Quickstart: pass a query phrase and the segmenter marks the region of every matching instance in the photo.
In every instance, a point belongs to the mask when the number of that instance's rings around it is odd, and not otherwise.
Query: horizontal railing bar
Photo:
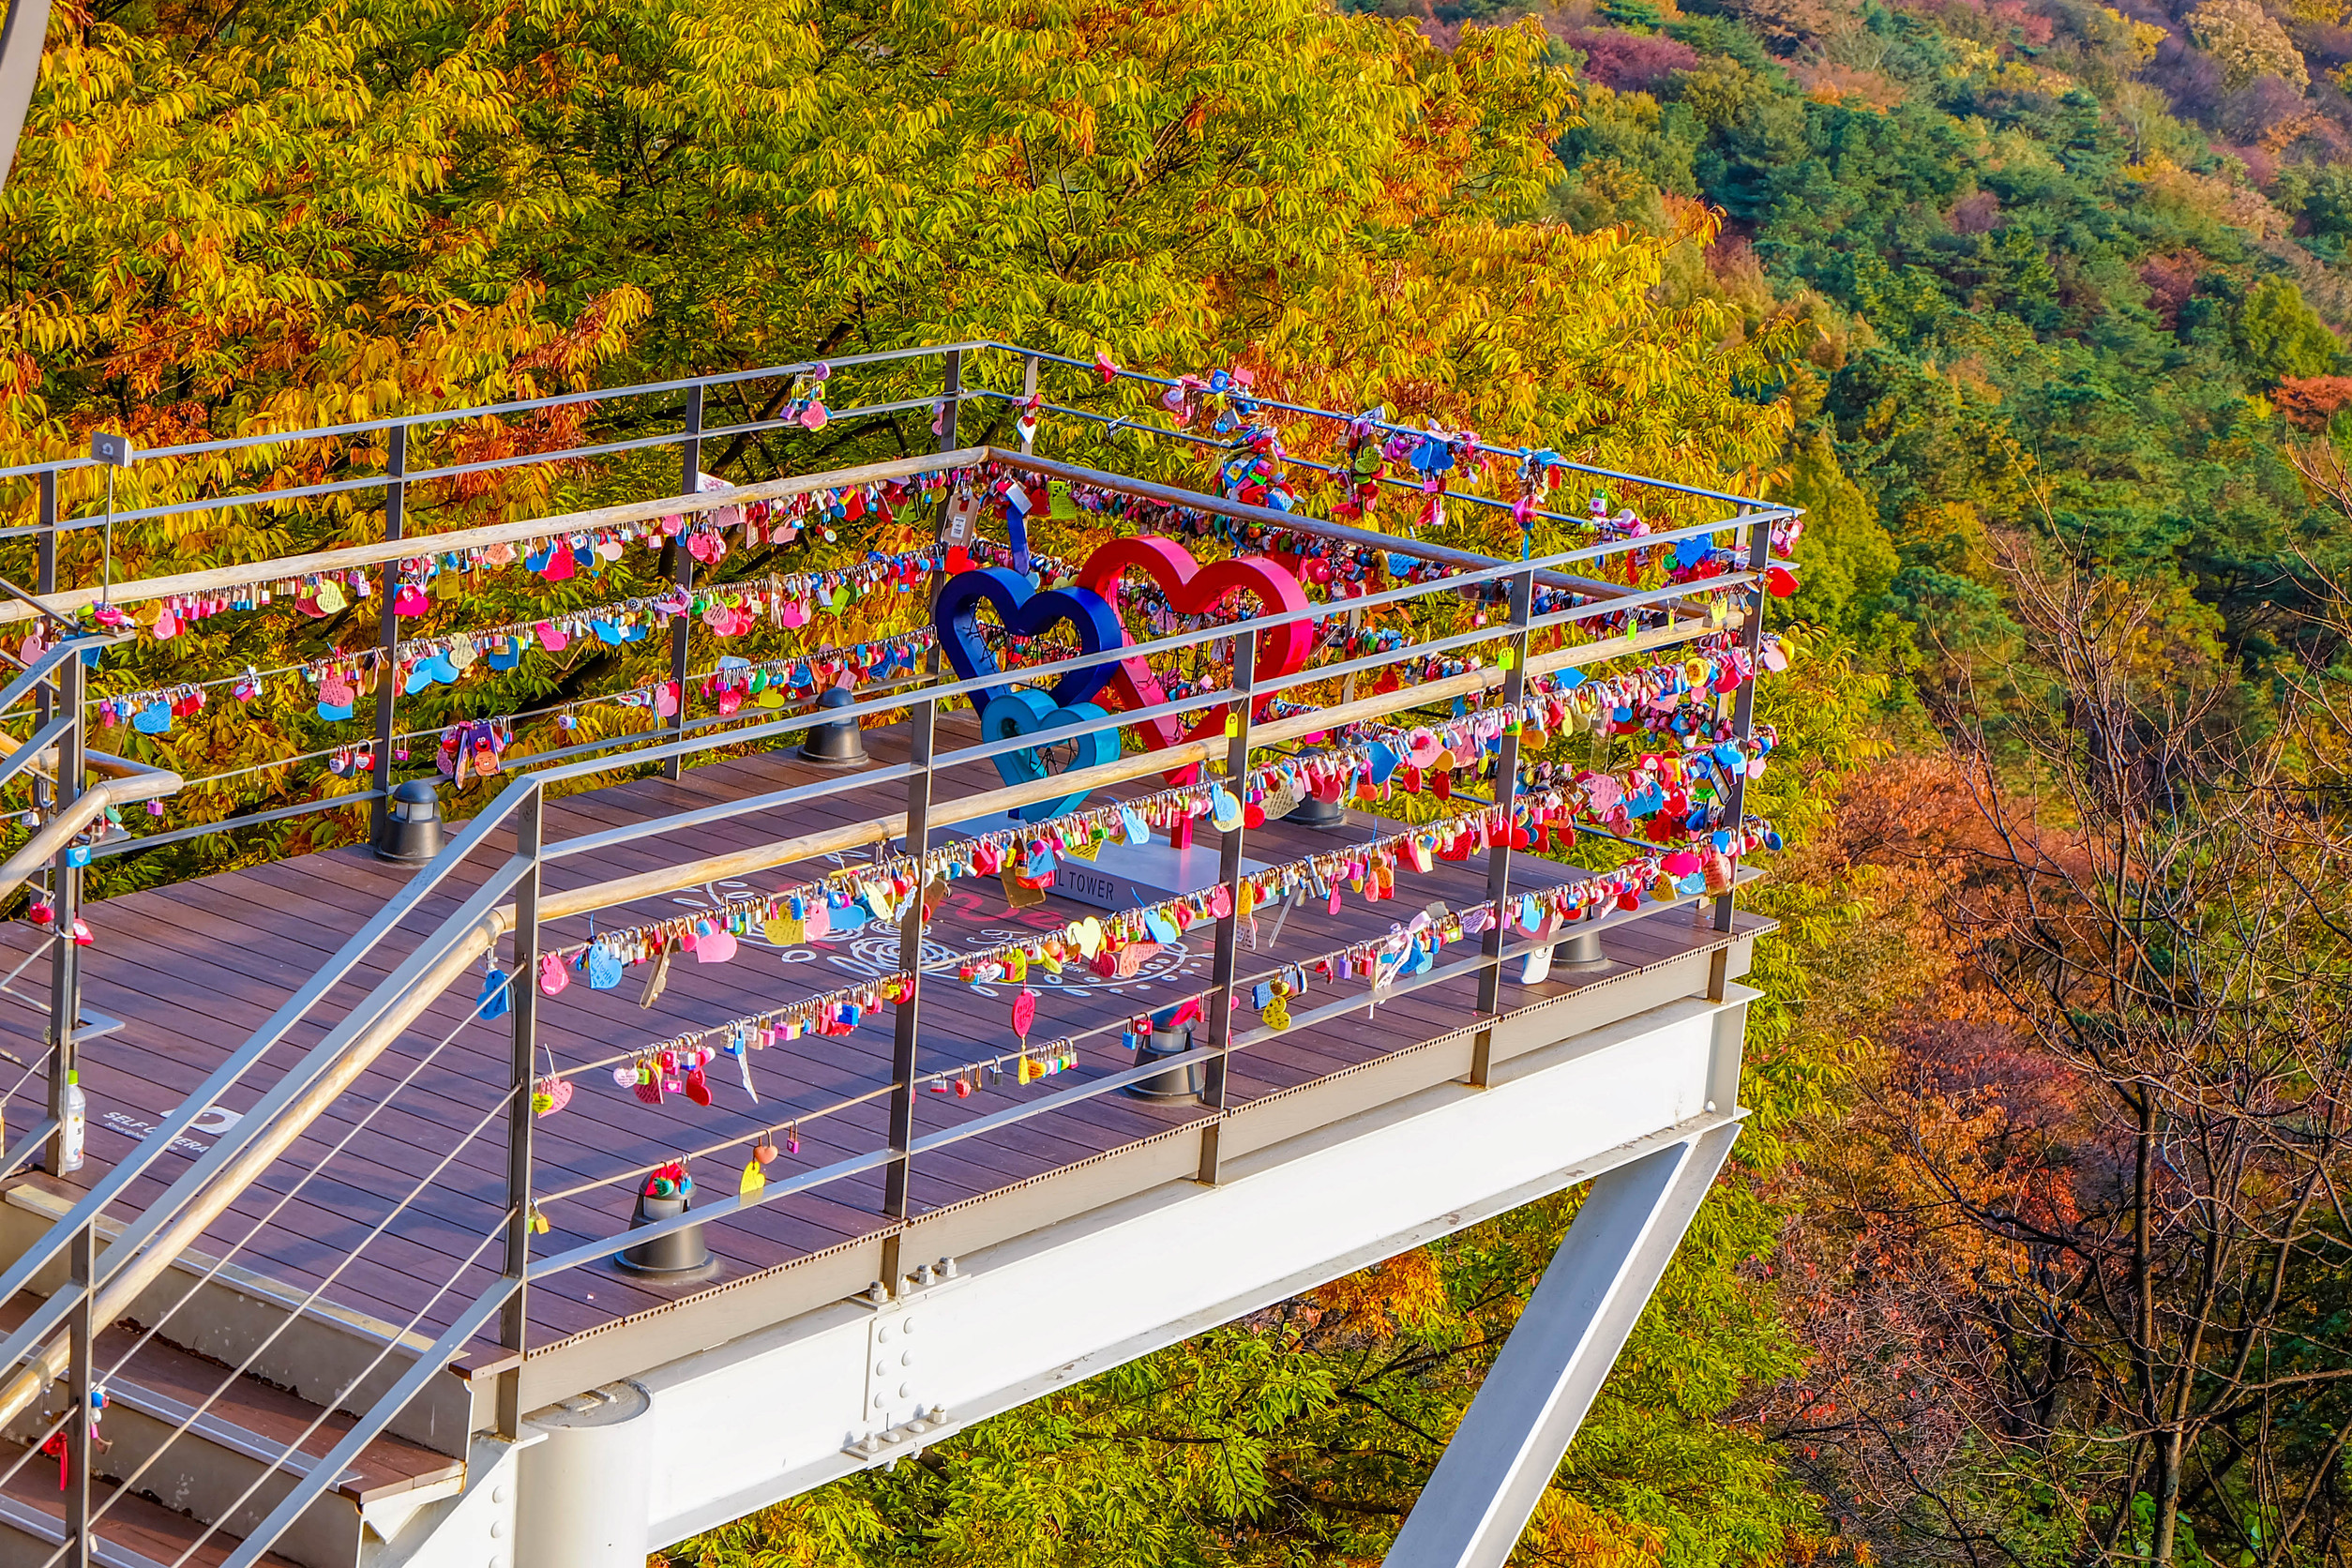
[[[1743,505],[1767,506],[1776,505],[1761,499],[1666,481],[1562,459],[1556,466],[1592,475]],[[1258,405],[1345,424],[1353,423],[1357,415],[1243,392],[1234,396]],[[1092,371],[1096,368],[1092,363],[1052,354],[997,343],[990,346],[1049,362]],[[1168,387],[1182,385],[1179,381],[1120,369],[1119,377]],[[1393,433],[1420,435],[1428,432],[1388,421],[1371,420],[1372,427]],[[1503,457],[1524,459],[1530,455],[1529,449],[1498,448],[1482,445],[1479,450]],[[1149,430],[1154,427],[1131,425],[1135,429]]]
[[[577,460],[657,447],[675,446],[687,438],[684,431],[631,438],[580,447],[526,453],[410,472],[397,477],[397,482],[412,485],[476,474]],[[124,523],[258,505],[279,504],[388,486],[396,482],[396,475],[380,475],[269,490],[246,492],[172,503],[112,514],[111,521]],[[852,420],[927,407],[937,400],[928,397],[876,405],[862,405],[830,412],[833,420]],[[723,427],[700,432],[704,441],[738,433],[792,428],[794,421],[776,420],[737,427]],[[103,526],[110,519],[107,514],[85,514],[55,524],[58,534],[75,533]],[[31,523],[0,530],[0,539],[48,534],[50,526]]]
[[[700,512],[843,486],[880,481],[970,465],[982,460],[986,448],[965,448],[765,481],[724,490],[624,503],[570,513],[324,550],[113,585],[110,595],[98,589],[68,590],[53,596],[53,602],[74,611],[104,600],[119,605],[401,561],[444,551],[565,535],[688,512]],[[0,603],[0,624],[29,618],[19,607]]]
[[[1042,410],[1105,426],[1111,435],[1123,429],[1153,437],[1172,439],[1225,452],[1237,451],[1242,444],[1064,404],[1046,403]],[[1475,491],[1448,490],[1444,499],[1496,510],[1517,512],[1515,502]],[[1285,452],[1282,461],[1331,476],[1345,476],[1341,466]],[[1539,508],[1528,515],[1564,524],[1591,526],[1591,518]],[[1418,483],[1403,478],[1384,475],[1379,483],[1403,493],[1425,493]],[[1738,515],[1726,527],[1763,517],[1796,515],[1788,508],[1776,506],[1764,511]],[[993,398],[1016,403],[1022,400],[1018,393],[982,390],[966,394],[977,398]],[[1716,491],[1693,491],[1702,497],[1716,497]],[[1645,481],[1671,489],[1681,489],[1659,481]]]
[[[598,852],[645,837],[822,799],[838,792],[849,781],[862,787],[903,782],[918,771],[912,763],[896,763],[787,788],[740,801],[721,802],[693,810],[611,828],[550,843],[542,852],[547,860],[558,860]]]
[[[630,399],[701,386],[705,388],[807,373],[819,362],[804,361],[779,366],[505,402],[400,415],[264,435],[234,437],[135,452],[137,461],[285,445],[346,435],[530,412],[547,408]],[[985,340],[844,355],[822,362],[837,369],[995,347]],[[0,480],[95,466],[95,460],[84,456],[0,469]]]
[[[1301,513],[1281,511],[1101,471],[1075,466],[1012,449],[987,447],[990,460],[1040,474],[1177,506],[1319,535],[1371,550],[1459,566],[1471,573],[1513,566],[1491,556],[1349,526]],[[1549,571],[1541,562],[1515,563],[1516,570],[1535,569],[1538,583],[1605,598],[1621,596],[1625,585]],[[1594,559],[1647,547],[1647,538],[1628,538],[1582,547],[1569,555],[1578,559]],[[1718,530],[1738,526],[1741,519],[1718,524]]]
[[[1346,662],[1259,681],[1254,688],[1260,696],[1353,673],[1362,673],[1402,662],[1515,636],[1523,628],[1506,623],[1500,623],[1381,654],[1367,655]],[[1523,629],[1530,633],[1649,606],[1688,591],[1687,586],[1680,585],[1608,601],[1600,601],[1530,618]],[[1756,582],[1759,574],[1741,572],[1708,580],[1709,586],[1738,587]],[[1711,626],[1697,633],[1702,637],[1719,629]]]
[[[346,794],[322,797],[305,802],[153,834],[111,840],[91,848],[93,860],[144,852],[175,843],[309,814],[318,813],[352,806],[366,806],[384,793],[372,788]]]
[[[581,888],[542,895],[542,920],[582,913],[897,838],[906,832],[901,811]],[[935,827],[981,819],[1031,804],[1222,758],[1227,742],[1220,736],[1123,757],[1115,761],[935,805],[930,818]],[[1349,703],[1253,726],[1253,746],[1290,741],[1420,703],[1501,685],[1505,672],[1492,667],[1418,685],[1406,693],[1378,694]],[[1720,627],[1681,623],[1631,639],[1580,646],[1530,657],[1530,675],[1676,646],[1741,624],[1737,614]],[[822,782],[837,790],[856,787],[856,774]],[[1204,703],[1217,699],[1212,695],[1192,701]]]
[[[1711,897],[1696,893],[1664,901],[1647,897],[1638,912],[1619,911],[1563,927],[1550,937],[1506,942],[1499,960],[1478,954],[1435,968],[1410,980],[1299,1012],[1288,1029],[1259,1028],[1235,1036],[1225,1048],[1203,1046],[1108,1073],[1048,1095],[916,1138],[910,1151],[916,1155],[1035,1119],[1138,1082],[1229,1054],[1240,1054],[1304,1027],[1377,1008],[1437,985],[1467,977],[1497,961],[1506,962],[1587,934],[1596,935]],[[660,1236],[716,1220],[764,1201],[871,1169],[897,1157],[896,1152],[884,1149],[845,1160],[780,1184],[772,1179],[767,1191],[749,1201],[723,1201],[631,1229],[607,1241],[588,1244],[532,1264],[532,1279],[600,1260]],[[564,1201],[635,1182],[645,1172],[639,1170],[612,1178],[585,1182],[540,1196],[541,1204]],[[1762,874],[1744,868],[1738,879],[1743,883]],[[742,1143],[752,1136],[748,1132],[730,1143]],[[780,1116],[778,1123],[806,1118]]]
[[[746,1198],[739,1193],[703,1208],[632,1229],[619,1237],[590,1243],[530,1263],[527,1276],[534,1281],[583,1265],[600,1261],[636,1245],[701,1223],[721,1218],[820,1185],[881,1168],[898,1157],[895,1151],[885,1150],[854,1156],[795,1177],[771,1178],[763,1191]]]

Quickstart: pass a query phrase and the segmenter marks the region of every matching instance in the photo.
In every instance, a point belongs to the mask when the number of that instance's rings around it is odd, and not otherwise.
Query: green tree
[[[2290,377],[2305,377],[2328,373],[2334,366],[2342,345],[2304,298],[2299,285],[2274,275],[2259,280],[2246,297],[2238,326],[2247,366],[2262,380],[2272,383]]]

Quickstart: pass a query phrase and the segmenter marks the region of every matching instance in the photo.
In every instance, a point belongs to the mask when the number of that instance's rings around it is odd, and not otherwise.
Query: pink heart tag
[[[654,694],[654,708],[660,717],[673,716],[678,711],[678,689],[676,682],[663,682],[656,686]]]
[[[568,636],[552,623],[543,622],[535,625],[535,631],[542,646],[549,652],[560,652],[568,645]]]
[[[822,403],[812,400],[807,407],[804,409],[799,416],[799,421],[804,427],[812,431],[823,429],[829,420],[829,415]]]
[[[535,1114],[541,1117],[550,1116],[564,1109],[573,1095],[574,1085],[568,1078],[549,1078],[539,1080],[537,1098],[543,1098],[547,1102],[544,1108],[535,1106]]]
[[[721,928],[701,938],[695,951],[697,962],[714,964],[728,962],[735,956],[739,945],[738,940],[731,932]]]
[[[799,600],[789,600],[782,606],[780,616],[782,626],[787,629],[799,627],[807,624],[810,617],[810,611],[807,604]]]
[[[152,629],[152,635],[158,640],[167,640],[175,636],[181,628],[179,621],[168,608],[159,614]]]

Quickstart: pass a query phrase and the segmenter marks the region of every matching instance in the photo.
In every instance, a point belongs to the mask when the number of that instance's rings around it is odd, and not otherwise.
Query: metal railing
[[[942,967],[923,961],[924,899],[910,903],[897,932],[906,993],[897,1001],[885,1138],[874,1147],[689,1213],[533,1258],[534,1219],[558,1201],[580,1202],[640,1183],[649,1168],[630,1166],[537,1191],[533,1101],[542,1003],[534,980],[551,923],[822,856],[903,842],[903,853],[927,867],[940,829],[1191,764],[1218,764],[1229,781],[1310,736],[1492,693],[1514,713],[1556,672],[1734,634],[1754,669],[1772,525],[1795,514],[1694,487],[1666,487],[1701,502],[1729,501],[1737,514],[1509,563],[1050,460],[1023,450],[958,446],[956,411],[967,400],[1016,396],[966,385],[963,356],[976,350],[1020,355],[1026,394],[1042,367],[1078,362],[988,343],[836,360],[836,368],[938,355],[944,368],[936,397],[882,401],[835,418],[941,406],[941,452],[698,495],[701,442],[782,427],[780,419],[703,429],[704,396],[712,386],[788,378],[807,366],[369,423],[267,438],[277,444],[395,430],[389,472],[369,478],[206,502],[207,506],[285,501],[376,485],[386,491],[385,540],[355,549],[386,572],[383,599],[388,642],[392,574],[403,546],[405,486],[497,464],[404,471],[406,431],[422,425],[577,402],[686,392],[688,429],[512,463],[681,445],[685,494],[600,509],[612,521],[694,512],[828,487],[887,471],[904,477],[992,465],[1262,526],[1437,561],[1453,576],[1252,619],[1253,630],[1303,621],[1311,627],[1470,591],[1501,590],[1506,616],[1500,624],[1422,640],[1371,657],[1332,658],[1289,673],[1260,675],[1255,637],[1211,626],[1009,673],[1026,683],[1144,657],[1196,653],[1229,637],[1229,676],[1214,689],[1054,731],[1055,740],[1225,709],[1225,735],[1128,755],[1109,763],[942,802],[931,791],[941,771],[1035,746],[1036,736],[938,750],[939,713],[1009,677],[939,681],[935,676],[842,706],[746,722],[676,721],[653,734],[592,742],[517,775],[421,870],[0,1275],[0,1301],[63,1261],[68,1278],[0,1343],[0,1422],[14,1418],[63,1378],[71,1393],[64,1430],[79,1481],[69,1489],[68,1541],[52,1560],[86,1560],[91,1502],[87,1421],[71,1419],[106,1375],[91,1350],[96,1325],[114,1322],[211,1237],[228,1212],[273,1168],[299,1168],[271,1210],[224,1250],[143,1332],[158,1335],[199,1289],[264,1235],[270,1216],[294,1199],[469,1028],[482,1027],[487,995],[421,1053],[390,1093],[370,1090],[350,1130],[314,1160],[297,1152],[329,1112],[460,980],[507,944],[507,1072],[501,1094],[405,1195],[387,1194],[383,1214],[307,1296],[306,1310],[459,1160],[495,1146],[504,1159],[503,1200],[470,1255],[401,1327],[438,1332],[414,1361],[360,1410],[358,1395],[388,1357],[413,1353],[397,1339],[338,1393],[316,1401],[360,1417],[227,1557],[227,1568],[248,1568],[453,1358],[486,1334],[502,1348],[496,1427],[512,1436],[520,1420],[532,1289],[567,1273],[692,1226],[881,1171],[885,1278],[898,1279],[897,1235],[919,1161],[973,1136],[1056,1115],[1151,1076],[1203,1068],[1199,1178],[1218,1176],[1231,1062],[1281,1032],[1240,1029],[1234,996],[1245,984],[1238,912],[1214,925],[1212,974],[1202,995],[1206,1042],[1143,1066],[1093,1065],[1083,1081],[937,1131],[920,1132],[924,995]],[[608,775],[771,744],[824,725],[908,716],[909,761],[551,841],[546,832],[550,793]],[[893,787],[903,807],[718,855],[556,890],[544,881],[557,862],[714,822]],[[1377,994],[1342,998],[1304,1011],[1292,1028],[1343,1017],[1413,990],[1475,976],[1479,1017],[1491,1020],[1500,1006],[1503,964],[1562,937],[1514,940],[1499,917],[1473,956],[1439,966]],[[1730,536],[1743,566],[1703,582],[1637,590],[1575,574],[1574,568],[1685,540]],[[75,717],[84,711],[79,657],[57,658],[0,691],[0,716],[11,698],[53,683],[52,706],[0,775],[58,746],[58,779],[86,774]],[[261,1089],[258,1100],[156,1198],[131,1204],[133,1188],[208,1109],[239,1086]],[[1499,656],[1390,694],[1355,695],[1355,677],[1386,666],[1489,649]],[[390,958],[404,926],[468,867],[488,867],[457,911]],[[1520,776],[1516,731],[1505,732],[1494,761],[1494,808],[1507,822]],[[36,476],[48,498],[42,545],[90,522],[56,514],[57,478],[72,462],[0,473]],[[1507,832],[1487,850],[1485,896],[1500,914],[1512,887],[1514,851]],[[1229,912],[1240,910],[1245,831],[1225,833],[1218,864]],[[1613,616],[1632,634],[1542,651],[1534,639]],[[1290,717],[1261,717],[1262,700],[1340,686],[1340,701]],[[378,703],[377,775],[371,792],[381,805],[393,731],[388,699]],[[577,517],[529,520],[474,531],[519,537],[577,526]],[[389,962],[389,972],[354,1003],[329,1001],[364,971]],[[61,942],[58,1017],[74,1018],[69,935]],[[1743,743],[1753,733],[1752,672],[1739,689],[1734,724]],[[322,1038],[289,1061],[283,1048],[298,1030],[327,1023]],[[59,852],[59,929],[70,931],[69,869]],[[210,443],[148,454],[155,458],[234,450],[255,443]],[[1565,590],[1582,601],[1539,611],[1539,588]],[[1732,893],[1712,895],[1717,929],[1731,929]],[[55,1061],[70,1060],[72,1031],[52,1023]],[[1743,822],[1743,785],[1733,784],[1726,820]],[[1484,1085],[1488,1064],[1483,1034],[1471,1069]],[[1728,597],[1737,607],[1718,621],[1704,601]],[[671,668],[687,668],[681,619]],[[749,1142],[750,1134],[696,1153],[698,1158]],[[1652,483],[1608,471],[1560,465],[1624,482]],[[118,603],[155,583],[113,585]],[[53,595],[53,612],[70,612],[72,595]],[[1654,912],[1608,914],[1591,928]],[[466,1284],[476,1269],[496,1268],[486,1282]]]

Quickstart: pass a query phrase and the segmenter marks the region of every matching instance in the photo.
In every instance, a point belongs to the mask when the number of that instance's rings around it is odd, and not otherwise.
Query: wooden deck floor
[[[205,1238],[244,1266],[305,1289],[332,1274],[331,1299],[395,1323],[437,1327],[489,1281],[498,1244],[459,1267],[500,1224],[505,1154],[497,1116],[508,1047],[504,1021],[463,1025],[475,988],[453,988]],[[91,1099],[88,1179],[120,1157],[380,908],[404,875],[353,847],[111,899],[88,912],[98,941],[84,952],[85,1007],[125,1026],[83,1046],[82,1080]],[[851,1036],[811,1036],[752,1055],[757,1108],[724,1056],[710,1070],[716,1104],[645,1106],[604,1074],[582,1078],[567,1108],[537,1123],[537,1191],[551,1191],[765,1127],[887,1081],[892,1038],[887,1008]],[[578,982],[541,1006],[541,1037],[559,1063],[575,1064],[897,970],[896,933],[870,931],[780,950],[754,937],[722,966],[680,959],[652,1008],[639,1007],[641,969],[602,993]],[[535,1345],[597,1326],[879,1229],[879,1173],[781,1199],[707,1230],[716,1277],[666,1286],[599,1266],[551,1278],[531,1298]],[[912,1191],[918,1212],[1033,1177],[1197,1119],[1198,1107],[1153,1105],[1113,1093],[918,1159]],[[1239,1059],[1229,1094],[1235,1104],[1458,1030],[1473,1011],[1474,983],[1466,978],[1272,1041]],[[550,803],[550,842],[825,776],[783,751],[701,766],[678,782],[637,781]],[[868,787],[794,812],[770,812],[553,864],[550,885],[577,886],[897,809],[897,790]],[[1206,986],[1210,938],[1202,927],[1123,982],[1073,972],[1042,991],[1034,1043],[1136,1014]],[[1429,899],[1466,903],[1484,896],[1481,862],[1400,875],[1397,902],[1378,911],[1352,897],[1337,916],[1312,903],[1290,913],[1277,950],[1243,956],[1244,974],[1377,935]],[[943,1068],[1013,1048],[1008,995],[949,977],[926,982],[923,1066]],[[932,933],[933,957],[983,948],[1086,912],[1057,898],[1040,910],[1008,912],[991,880],[956,882]],[[1028,1087],[919,1096],[918,1134],[988,1113],[1131,1064],[1115,1033],[1082,1053],[1080,1070]],[[800,1125],[801,1150],[770,1168],[778,1177],[872,1150],[884,1142],[884,1102]],[[1621,964],[1641,965],[1719,942],[1678,909],[1611,929],[1603,947]],[[464,898],[472,877],[458,879],[313,1016],[331,1023]],[[546,1252],[616,1234],[627,1225],[629,1194],[611,1188],[550,1207]],[[602,925],[626,925],[801,882],[824,867],[813,864],[603,914]],[[1329,835],[1274,822],[1249,836],[1251,859],[1284,861],[1383,831],[1363,818]],[[326,1026],[307,1022],[222,1107],[242,1111]],[[0,1042],[29,1063],[38,1056],[38,1015],[14,1003],[0,1015]],[[950,800],[997,784],[986,764],[942,775],[936,796]],[[190,1147],[160,1161],[130,1195],[143,1202],[184,1169]],[[732,1194],[741,1158],[697,1165],[705,1193]],[[1566,868],[1522,856],[1517,884],[1534,888],[1562,880]],[[1574,982],[1525,987],[1506,985],[1505,1010],[1572,989]],[[354,1257],[355,1245],[413,1189],[416,1203]],[[19,1127],[38,1117],[36,1078],[8,1108]],[[866,737],[879,761],[903,756],[899,735],[884,730]],[[550,927],[550,942],[586,937],[584,918]],[[23,953],[32,933],[17,926],[4,941]],[[453,1029],[456,1036],[428,1066],[419,1062]],[[1303,1006],[1355,993],[1317,990]],[[37,965],[17,985],[33,991],[43,972]]]

